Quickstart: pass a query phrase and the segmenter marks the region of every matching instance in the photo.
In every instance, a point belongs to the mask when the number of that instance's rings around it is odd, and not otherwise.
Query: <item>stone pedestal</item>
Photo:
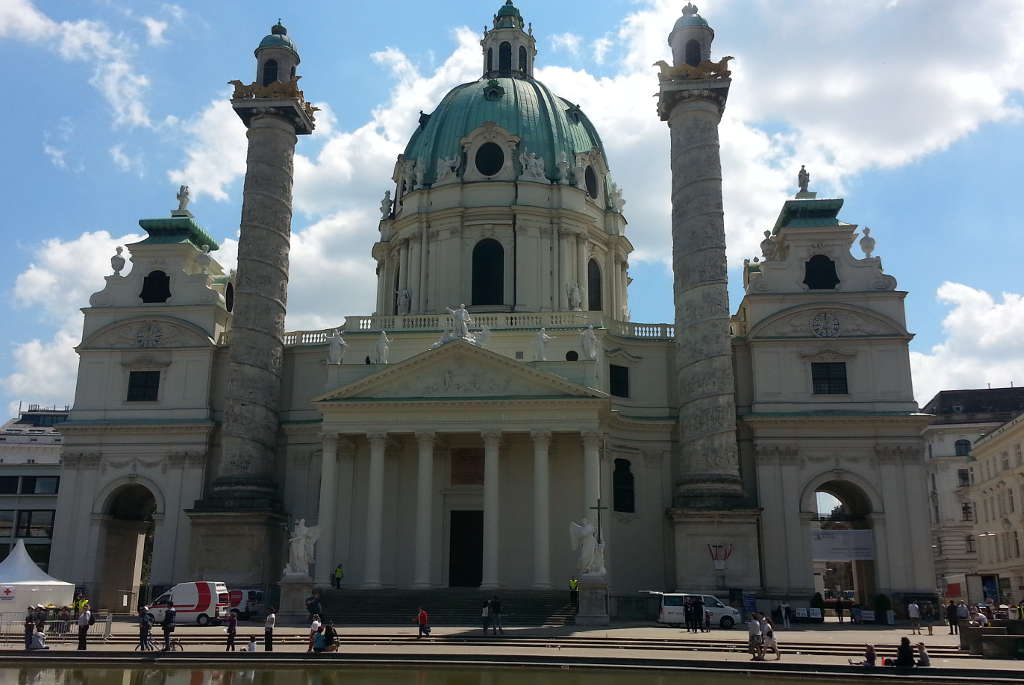
[[[608,613],[608,586],[606,576],[584,576],[580,583],[578,599],[578,608],[575,620],[576,625],[607,625],[611,622]]]
[[[186,511],[191,523],[191,548],[189,568],[191,578],[221,581],[232,587],[268,587],[279,579],[280,570],[284,565],[281,554],[286,517],[270,513],[235,511],[214,511],[194,509]]]
[[[731,588],[756,589],[761,588],[758,536],[759,509],[738,508],[728,511],[710,511],[698,508],[675,507],[669,511],[672,519],[676,565],[676,587],[679,592],[706,592],[712,595]],[[721,545],[730,549],[729,559],[716,563],[708,549],[709,545]]]
[[[288,622],[307,622],[308,614],[304,601],[313,593],[313,579],[307,575],[286,575],[279,581],[280,593],[280,605],[277,612],[278,620]]]

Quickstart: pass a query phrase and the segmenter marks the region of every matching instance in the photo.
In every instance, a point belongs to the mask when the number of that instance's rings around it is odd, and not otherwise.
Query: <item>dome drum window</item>
[[[460,141],[465,157],[466,162],[462,180],[466,182],[491,181],[515,181],[514,151],[519,142],[519,138],[510,134],[494,122],[487,122]]]
[[[486,142],[477,149],[475,157],[475,162],[477,170],[485,176],[492,177],[499,173],[503,167],[505,162],[505,154],[501,147],[495,143],[491,142]]]
[[[597,175],[592,165],[588,165],[585,170],[585,187],[590,198],[597,200],[599,193],[599,187]]]

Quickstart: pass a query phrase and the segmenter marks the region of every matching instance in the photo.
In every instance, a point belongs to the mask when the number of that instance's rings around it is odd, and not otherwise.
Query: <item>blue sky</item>
[[[299,143],[290,328],[323,328],[372,309],[372,265],[368,254],[376,233],[375,209],[420,108],[429,112],[451,86],[479,76],[478,33],[501,2],[277,3],[5,0],[0,9],[0,57],[9,65],[7,91],[18,94],[0,114],[6,135],[7,249],[0,253],[4,330],[0,337],[0,400],[70,402],[81,308],[101,285],[113,247],[137,231],[138,218],[167,215],[178,181],[192,185],[196,217],[225,245],[224,260],[231,263],[239,213],[244,135],[226,106],[227,80],[253,78],[252,50],[280,15],[302,52],[303,89],[324,110],[318,134]],[[716,55],[733,55],[734,84],[722,130],[727,224],[732,265],[756,254],[758,241],[794,188],[800,162],[809,165],[818,194],[845,196],[844,220],[872,228],[885,269],[905,288],[919,401],[940,388],[1023,383],[1024,304],[1017,266],[1023,241],[1011,203],[1019,194],[1024,126],[1022,115],[1024,4],[1016,0],[980,0],[971,7],[972,22],[962,22],[963,4],[949,0],[868,0],[856,3],[796,0],[784,4],[762,0],[710,0],[699,7],[716,30]],[[520,0],[518,5],[538,36],[540,78],[562,96],[581,103],[602,134],[614,173],[624,189],[633,243],[631,306],[634,321],[672,321],[671,281],[663,259],[668,250],[668,132],[654,112],[655,60],[669,56],[665,40],[682,2],[614,0],[600,2]],[[733,308],[742,296],[738,277],[733,278]]]

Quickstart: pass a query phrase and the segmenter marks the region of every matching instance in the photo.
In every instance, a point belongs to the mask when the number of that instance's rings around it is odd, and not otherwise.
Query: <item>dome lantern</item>
[[[668,42],[672,49],[674,66],[681,66],[685,64],[695,68],[703,61],[710,61],[711,55],[711,47],[715,34],[705,19],[698,14],[698,8],[689,1],[682,11],[683,15],[676,22],[673,29],[668,38]]]
[[[254,53],[257,59],[257,83],[265,87],[274,82],[282,82],[286,83],[296,76],[296,69],[301,60],[299,55],[297,46],[289,36],[286,28],[279,19],[277,23],[271,27],[271,32],[263,38]]]
[[[486,29],[481,44],[483,51],[483,77],[489,79],[499,77],[532,78],[536,53],[536,43],[532,31],[532,25],[527,26],[518,8],[513,4],[513,0],[507,0],[493,17],[492,29]]]

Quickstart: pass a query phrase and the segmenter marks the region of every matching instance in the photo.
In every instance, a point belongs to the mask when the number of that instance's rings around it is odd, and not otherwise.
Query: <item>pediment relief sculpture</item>
[[[210,346],[210,341],[206,336],[185,326],[164,320],[138,320],[124,323],[102,330],[84,342],[83,348],[141,349]]]
[[[369,396],[381,398],[414,397],[471,397],[528,394],[551,394],[551,390],[521,380],[495,374],[493,369],[468,367],[456,360],[450,360],[432,368],[429,372],[417,374],[416,377],[403,379],[370,392]]]
[[[781,317],[776,321],[758,327],[754,337],[790,337],[843,338],[880,335],[900,335],[904,334],[896,326],[866,313],[860,313],[849,309],[835,308],[833,309],[811,309]]]

